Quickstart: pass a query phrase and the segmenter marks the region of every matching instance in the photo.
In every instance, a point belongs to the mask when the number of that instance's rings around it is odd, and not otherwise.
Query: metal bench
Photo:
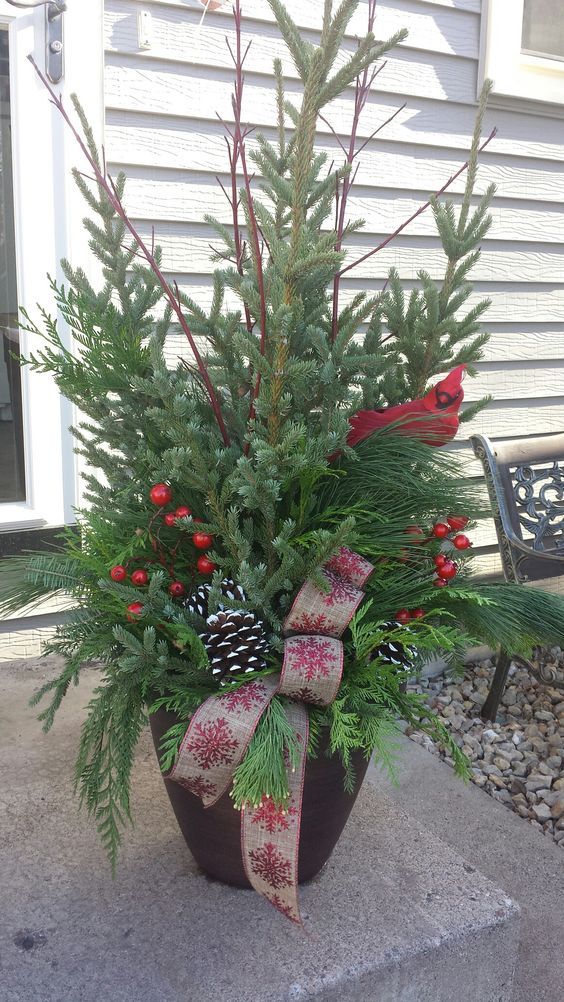
[[[496,527],[504,574],[507,581],[528,584],[542,581],[547,590],[563,590],[564,578],[558,580],[564,573],[564,433],[494,444],[486,436],[474,435],[470,439],[475,455],[482,463]],[[510,651],[501,650],[498,655],[494,679],[481,713],[484,719],[495,721],[512,660],[525,667],[542,683],[564,689],[564,679],[555,667],[512,655]]]

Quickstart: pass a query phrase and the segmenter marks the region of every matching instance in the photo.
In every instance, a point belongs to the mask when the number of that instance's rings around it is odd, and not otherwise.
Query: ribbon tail
[[[246,875],[253,888],[264,897],[283,915],[295,923],[303,926],[299,908],[298,893],[298,866],[300,831],[304,781],[309,733],[309,720],[307,711],[303,703],[291,702],[285,708],[287,717],[297,736],[299,756],[296,766],[287,765],[289,800],[286,808],[280,808],[267,796],[263,796],[261,804],[254,808],[247,807],[243,810],[241,826],[242,856]]]
[[[278,689],[279,676],[272,676],[247,684],[222,696],[208,698],[195,712],[180,747],[176,763],[169,777],[202,799],[204,806],[209,807],[216,803],[229,787],[236,769],[244,757],[255,730],[264,711]]]

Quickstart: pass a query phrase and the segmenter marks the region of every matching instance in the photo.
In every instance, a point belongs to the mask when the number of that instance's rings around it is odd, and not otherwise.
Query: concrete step
[[[253,892],[233,889],[214,883],[199,872],[178,833],[147,736],[141,743],[135,769],[133,805],[137,827],[129,834],[117,878],[113,883],[95,833],[86,818],[77,815],[70,788],[73,756],[92,680],[72,692],[51,736],[43,736],[26,705],[31,692],[53,673],[54,663],[29,661],[3,667],[0,679],[0,771],[5,780],[0,800],[2,915],[0,941],[2,1002],[261,1002],[311,999],[328,1002],[500,1002],[510,1001],[519,925],[519,908],[503,891],[401,809],[378,785],[367,782],[341,841],[323,873],[300,892],[307,933],[289,924]]]

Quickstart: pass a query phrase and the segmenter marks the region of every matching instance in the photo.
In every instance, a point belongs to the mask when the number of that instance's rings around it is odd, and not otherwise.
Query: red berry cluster
[[[401,625],[407,624],[410,620],[419,619],[425,616],[425,610],[422,608],[418,608],[410,610],[406,608],[402,608],[395,613],[394,620]]]
[[[460,531],[465,528],[469,520],[466,516],[449,515],[445,522],[438,522],[433,526],[432,533],[436,539],[449,541],[454,549],[461,551],[468,549],[471,545],[470,539]],[[437,587],[444,587],[455,578],[458,571],[458,566],[446,553],[440,552],[434,558],[436,576],[433,583]]]
[[[449,548],[461,551],[468,549],[471,545],[470,539],[461,531],[465,528],[469,521],[469,517],[463,516],[449,515],[446,520],[437,522],[427,535],[418,525],[410,525],[405,529],[405,533],[413,537],[412,544],[428,544],[438,540],[445,541]],[[454,579],[458,571],[458,565],[449,557],[448,552],[440,552],[433,558],[436,576],[433,583],[437,588],[445,587],[449,581]],[[415,609],[401,608],[395,613],[394,620],[401,625],[405,625],[412,620],[422,618],[426,614],[424,609],[420,608]],[[409,560],[408,550],[401,550],[400,560],[403,564]]]
[[[173,497],[171,487],[163,482],[153,485],[149,493],[150,500],[158,509],[149,522],[149,538],[155,555],[153,559],[140,558],[146,563],[155,564],[166,570],[172,580],[168,588],[170,596],[178,600],[185,596],[186,589],[183,583],[177,580],[174,571],[175,559],[181,542],[171,547],[165,547],[160,540],[158,522],[160,518],[166,527],[173,528],[179,519],[187,518],[193,514],[187,505],[179,505],[174,511],[162,512],[163,508],[171,504]],[[192,537],[192,541],[197,550],[207,551],[213,544],[213,536],[205,532],[195,531]],[[216,568],[216,564],[203,552],[196,561],[196,568],[200,574],[211,575]],[[145,587],[149,581],[149,574],[145,568],[137,568],[130,573],[130,583],[137,587]],[[110,577],[117,582],[125,582],[129,576],[128,565],[133,561],[128,561],[125,565],[117,564],[110,569]],[[132,622],[141,615],[144,605],[140,602],[133,602],[127,606],[127,619]],[[201,518],[193,517],[192,522],[197,523],[202,522]]]

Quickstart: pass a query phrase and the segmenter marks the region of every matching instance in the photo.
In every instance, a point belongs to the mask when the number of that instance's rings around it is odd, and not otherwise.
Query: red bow
[[[424,443],[435,446],[443,445],[455,436],[459,426],[458,411],[464,397],[461,383],[467,366],[463,364],[458,366],[439,382],[422,398],[380,410],[368,410],[360,411],[350,418],[350,430],[347,440],[348,445],[354,446],[378,429],[398,421],[397,433],[420,438]]]

